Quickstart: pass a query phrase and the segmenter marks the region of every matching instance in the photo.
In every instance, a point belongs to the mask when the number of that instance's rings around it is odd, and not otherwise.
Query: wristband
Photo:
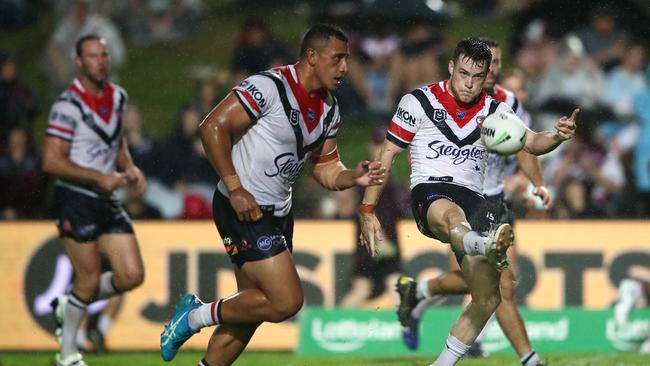
[[[371,204],[362,203],[359,208],[359,212],[361,213],[368,214],[374,214],[376,206],[377,205]]]
[[[240,187],[241,187],[241,183],[237,174],[226,176],[221,178],[224,183],[228,192],[231,192]]]

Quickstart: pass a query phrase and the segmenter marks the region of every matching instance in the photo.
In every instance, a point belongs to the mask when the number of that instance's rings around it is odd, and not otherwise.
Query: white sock
[[[106,335],[112,324],[112,319],[110,316],[103,314],[102,313],[99,317],[97,324],[97,328],[99,332],[103,335]]]
[[[475,340],[475,342],[481,342],[484,338],[486,334],[487,330],[491,323],[493,323],[495,320],[495,314],[492,314],[492,315],[488,320],[479,334]]]
[[[87,303],[77,297],[73,292],[68,295],[68,301],[65,307],[64,312],[63,332],[62,337],[61,350],[60,355],[62,359],[74,353],[78,353],[78,348],[76,342],[76,337],[82,320],[87,311]]]
[[[521,362],[523,366],[536,366],[539,362],[540,361],[539,356],[534,350],[531,350],[523,356],[521,357],[520,362]]]
[[[449,334],[445,345],[442,352],[431,366],[452,366],[456,364],[464,355],[468,350],[470,346],[463,343],[455,337]]]
[[[81,329],[78,329],[76,337],[76,343],[78,348],[85,348],[86,344],[87,337],[85,329],[79,328]]]
[[[219,318],[220,314],[218,314],[220,304],[222,300],[220,300],[213,302],[204,304],[193,310],[189,313],[188,317],[188,321],[189,325],[192,329],[197,330],[201,329],[201,328],[219,324],[221,323]]]
[[[486,248],[485,241],[485,237],[483,237],[478,233],[474,231],[471,231],[466,233],[463,237],[463,245],[465,254],[472,256],[481,255],[485,255]]]
[[[105,272],[100,275],[99,287],[99,291],[97,296],[97,300],[106,299],[110,297],[119,292],[116,288],[113,281],[113,271],[108,271],[110,272]]]
[[[627,324],[630,315],[636,304],[643,296],[643,286],[641,282],[633,279],[626,278],[621,281],[618,291],[618,300],[614,307],[614,313],[615,319],[619,326],[623,326]]]
[[[426,299],[430,299],[434,296],[430,291],[428,284],[429,280],[421,280],[417,282],[416,293],[416,297],[421,300]]]

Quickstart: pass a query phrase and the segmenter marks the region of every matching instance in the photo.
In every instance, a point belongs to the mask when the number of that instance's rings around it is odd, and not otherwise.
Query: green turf
[[[337,365],[354,366],[378,365],[385,366],[403,366],[428,365],[434,360],[434,356],[428,357],[367,357],[323,356],[315,357],[297,356],[287,352],[245,352],[235,365],[249,366],[333,366]],[[613,354],[563,355],[549,355],[548,360],[550,366],[646,366],[650,364],[650,355],[642,355],[635,353],[617,353]],[[117,366],[126,365],[149,366],[165,364],[155,352],[125,352],[123,353],[112,353],[99,356],[89,355],[84,359],[92,366]],[[53,352],[2,352],[0,356],[0,366],[51,365],[53,361]],[[458,362],[459,366],[516,366],[520,365],[514,356],[504,356],[500,355],[482,359],[469,359]],[[167,364],[171,366],[178,365],[195,365],[204,353],[193,351],[182,351],[174,361]]]

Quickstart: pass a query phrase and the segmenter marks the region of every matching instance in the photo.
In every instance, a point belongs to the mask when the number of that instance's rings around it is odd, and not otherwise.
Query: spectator
[[[636,95],[646,88],[646,82],[644,73],[646,64],[646,53],[644,47],[638,43],[632,43],[627,46],[620,65],[612,69],[607,75],[605,79],[605,85],[604,102],[609,105],[619,118],[628,119],[633,115],[633,101]]]
[[[290,58],[283,43],[279,42],[273,35],[267,25],[262,21],[255,19],[249,19],[245,24],[233,54],[232,68],[234,83],[237,84],[242,80],[248,76],[273,67],[283,65],[291,62]]]
[[[634,152],[633,172],[635,177],[636,187],[642,207],[642,215],[647,218],[650,217],[650,88],[647,88],[637,96],[634,102],[634,107],[640,122],[640,130],[637,136],[638,140]]]
[[[602,99],[603,87],[603,72],[590,60],[585,55],[583,45],[576,36],[567,36],[563,43],[563,48],[558,58],[548,71],[537,80],[531,82],[529,89],[532,104],[537,107],[549,102],[566,101],[585,108],[595,107]],[[554,109],[549,104],[546,109]]]
[[[377,216],[383,228],[385,240],[381,241],[380,255],[372,257],[363,245],[355,244],[354,261],[351,276],[351,288],[341,301],[340,305],[344,307],[357,307],[362,306],[370,300],[379,296],[387,289],[392,289],[402,271],[400,251],[397,230],[397,224],[398,220],[405,217],[408,211],[409,193],[397,183],[391,175],[378,202]],[[368,149],[371,157],[378,158],[386,134],[386,129],[382,127],[376,127],[371,134]],[[346,200],[354,207],[350,213],[355,218],[356,230],[355,238],[359,239],[360,231],[360,225],[355,209],[359,204],[363,195],[363,190],[357,189],[355,198]],[[397,299],[392,303],[396,305]]]
[[[111,59],[111,73],[108,78],[118,83],[119,70],[124,64],[126,60],[125,48],[119,31],[109,19],[93,11],[91,6],[95,4],[93,0],[74,0],[72,7],[58,22],[47,47],[45,68],[47,77],[50,81],[53,93],[57,93],[64,89],[68,82],[76,76],[77,69],[74,61],[76,41],[84,35],[96,34],[105,39]]]
[[[390,69],[390,81],[388,93],[388,98],[396,105],[400,96],[422,85],[429,83],[433,80],[439,80],[443,79],[443,75],[438,59],[440,46],[444,46],[444,40],[438,37],[434,36],[434,30],[429,24],[415,24],[407,33],[403,38],[399,50],[392,58]]]
[[[601,211],[594,214],[609,217],[615,217],[617,206],[620,202],[622,190],[625,184],[625,176],[622,163],[618,155],[610,149],[595,141],[588,134],[589,128],[582,128],[576,137],[561,153],[554,156],[545,168],[546,175],[551,177],[550,181],[554,186],[563,188],[559,195],[571,200],[583,193],[589,192],[587,198],[588,203],[580,206],[592,207]],[[586,191],[582,191],[572,185],[576,181],[585,185]],[[575,190],[569,195],[566,191],[567,187]]]
[[[34,147],[28,128],[19,125],[11,128],[8,134],[6,149],[0,156],[0,185],[2,189],[0,195],[0,219],[10,220],[21,219],[34,219],[44,217],[43,206],[45,198],[46,177],[41,171],[41,159]]]
[[[135,164],[140,167],[148,175],[153,173],[153,159],[157,159],[157,155],[155,149],[155,141],[148,131],[144,129],[141,112],[138,105],[130,104],[127,109],[125,116],[123,118],[123,122],[130,153]]]
[[[620,28],[617,20],[618,12],[615,6],[611,5],[608,2],[604,1],[592,7],[590,14],[590,24],[579,29],[576,34],[584,45],[587,55],[599,65],[606,69],[610,68],[618,63],[622,57],[625,49],[625,42],[628,36],[624,30]]]
[[[144,197],[144,192],[140,192],[132,186],[126,187],[126,198],[123,206],[131,218],[135,220],[153,220],[161,219],[162,216],[159,210],[145,202]]]
[[[16,123],[26,122],[31,130],[31,125],[38,111],[38,103],[35,94],[29,86],[21,82],[18,77],[18,68],[15,59],[7,54],[0,54],[0,131],[0,143],[5,144],[6,131]]]
[[[196,32],[203,14],[203,3],[199,0],[135,0],[129,2],[123,9],[119,17],[121,25],[129,39],[139,44],[152,44],[164,42],[177,42],[186,39],[192,34]]]

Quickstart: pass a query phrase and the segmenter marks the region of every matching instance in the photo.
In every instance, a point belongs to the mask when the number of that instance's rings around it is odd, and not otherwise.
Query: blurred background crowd
[[[341,104],[344,126],[339,133],[340,150],[347,163],[370,157],[401,96],[418,86],[447,78],[447,61],[456,42],[467,36],[487,36],[500,41],[505,53],[500,84],[513,91],[531,114],[535,130],[551,129],[555,120],[580,106],[578,137],[542,159],[545,179],[556,201],[551,212],[542,212],[522,174],[514,170],[505,185],[520,218],[601,219],[650,217],[650,68],[647,55],[650,39],[650,2],[643,0],[592,1],[530,0],[347,0],[292,0],[274,4],[259,0],[169,0],[97,1],[89,0],[41,1],[0,0],[0,215],[3,220],[48,218],[50,179],[40,171],[40,148],[51,103],[76,74],[73,58],[75,41],[83,34],[96,33],[106,38],[112,58],[113,81],[124,86],[131,98],[123,123],[133,158],[149,178],[149,187],[143,196],[129,189],[119,194],[134,219],[211,219],[211,197],[217,178],[205,157],[197,131],[201,120],[231,88],[252,73],[295,62],[302,31],[313,21],[328,21],[343,27],[352,39],[348,78],[336,93]],[[295,187],[296,217],[314,219],[345,219],[354,217],[360,195],[354,191],[330,193],[320,188],[306,173]],[[408,163],[405,158],[397,170],[395,199],[401,207],[408,207]]]

